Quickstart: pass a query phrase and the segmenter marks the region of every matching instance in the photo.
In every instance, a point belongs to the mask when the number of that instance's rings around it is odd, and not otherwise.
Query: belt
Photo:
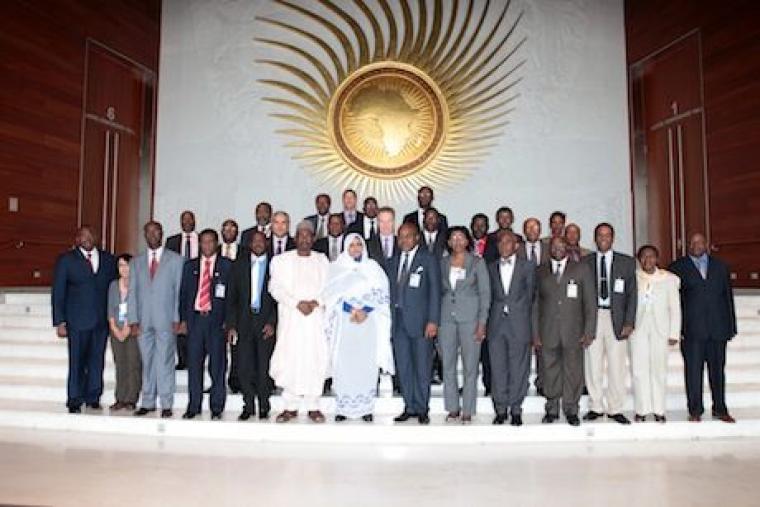
[[[599,305],[598,304],[598,309],[605,310],[610,310],[611,308],[611,306]]]

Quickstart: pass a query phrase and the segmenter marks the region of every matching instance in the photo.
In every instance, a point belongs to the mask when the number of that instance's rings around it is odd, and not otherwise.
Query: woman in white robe
[[[367,422],[372,422],[377,389],[378,369],[389,374],[394,374],[394,367],[390,337],[391,329],[389,282],[385,273],[378,263],[368,257],[366,243],[360,234],[351,233],[345,239],[345,249],[338,259],[330,265],[327,284],[323,298],[326,309],[326,330],[331,352],[332,388],[336,396],[336,422],[360,417]]]
[[[666,405],[668,345],[677,345],[681,334],[680,280],[677,276],[657,267],[658,252],[655,247],[647,245],[640,248],[637,256],[641,267],[637,272],[638,301],[635,328],[629,339],[635,414],[635,422],[644,422],[648,414],[652,414],[657,422],[666,422]]]

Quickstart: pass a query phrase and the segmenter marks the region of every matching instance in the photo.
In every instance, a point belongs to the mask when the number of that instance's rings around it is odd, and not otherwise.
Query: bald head
[[[530,217],[524,221],[523,227],[523,231],[525,235],[526,240],[532,243],[539,240],[541,233],[541,224],[539,220],[534,217]]]

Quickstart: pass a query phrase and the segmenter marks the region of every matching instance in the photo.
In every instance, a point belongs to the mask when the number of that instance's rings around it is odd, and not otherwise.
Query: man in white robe
[[[306,406],[309,418],[314,422],[321,423],[326,419],[320,410],[319,402],[328,368],[329,354],[324,325],[324,305],[321,299],[327,280],[329,261],[324,254],[312,251],[315,232],[312,222],[304,221],[297,226],[295,241],[296,248],[273,258],[271,262],[269,291],[278,304],[277,340],[271,361],[270,374],[276,385],[283,389],[282,396],[285,405],[284,410],[275,420],[281,424],[297,417],[301,402]]]

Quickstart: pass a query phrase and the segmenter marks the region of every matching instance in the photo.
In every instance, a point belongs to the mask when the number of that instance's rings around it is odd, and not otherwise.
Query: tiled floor
[[[711,441],[599,443],[591,444],[523,444],[428,446],[269,444],[172,438],[135,437],[8,429],[0,429],[0,504],[75,506],[147,506],[151,505],[216,506],[230,505],[397,506],[552,506],[744,506],[759,505],[760,440],[746,439]]]

